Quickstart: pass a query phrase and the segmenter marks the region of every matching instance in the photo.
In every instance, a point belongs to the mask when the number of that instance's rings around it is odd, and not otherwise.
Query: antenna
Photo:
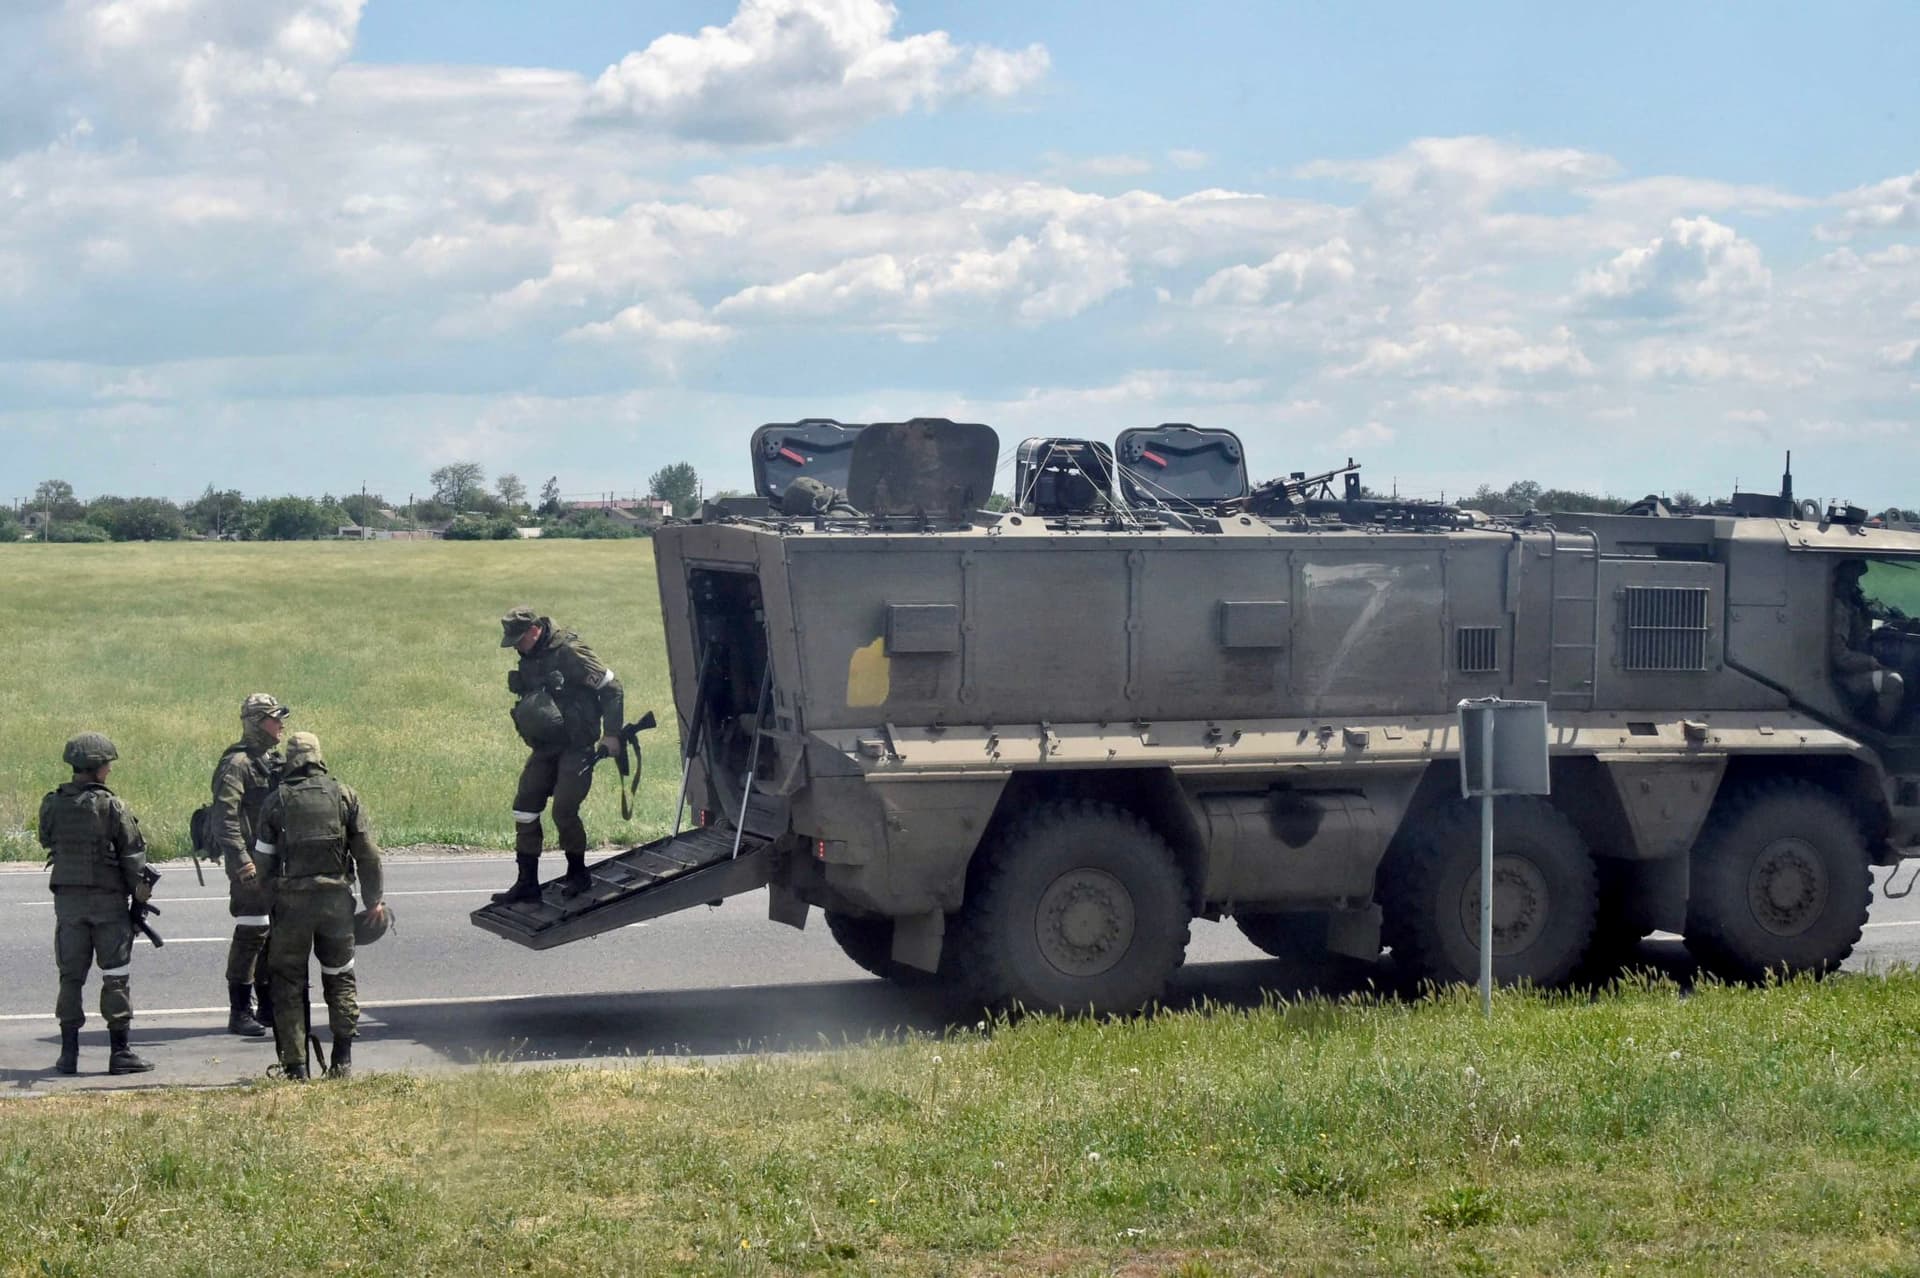
[[[1792,471],[1792,450],[1786,450],[1785,468],[1782,479],[1781,495],[1784,501],[1791,504],[1794,498]]]

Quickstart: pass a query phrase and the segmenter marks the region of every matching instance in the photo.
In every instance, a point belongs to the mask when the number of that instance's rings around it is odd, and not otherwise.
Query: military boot
[[[521,854],[516,856],[517,878],[512,887],[503,892],[493,894],[492,901],[497,904],[512,904],[538,902],[542,896],[538,875],[538,853],[531,855]]]
[[[251,1038],[262,1038],[268,1033],[267,1028],[256,1019],[252,1010],[253,986],[246,983],[229,983],[230,1013],[227,1029],[230,1034]]]
[[[263,1027],[263,1032],[270,1032],[274,1022],[274,1011],[271,993],[271,984],[269,979],[263,977],[254,985],[255,1005],[254,1019]],[[261,965],[264,969],[264,958]]]
[[[78,1058],[78,1039],[79,1025],[61,1025],[61,1049],[54,1068],[57,1073],[65,1075],[77,1074]]]
[[[343,1079],[350,1078],[352,1071],[351,1056],[352,1038],[336,1038],[333,1043],[332,1059],[326,1074],[327,1078]]]
[[[150,1071],[155,1067],[152,1063],[134,1053],[129,1044],[130,1027],[124,1025],[110,1027],[110,1055],[108,1072],[112,1075],[124,1075]]]
[[[285,1063],[280,1064],[280,1075],[284,1080],[302,1082],[308,1081],[308,1072],[305,1062]]]
[[[587,893],[592,889],[593,881],[585,866],[585,853],[569,851],[566,855],[566,871],[560,885],[563,897],[572,898]]]

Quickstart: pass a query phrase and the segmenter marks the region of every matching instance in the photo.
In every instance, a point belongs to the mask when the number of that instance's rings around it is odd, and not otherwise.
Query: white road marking
[[[488,886],[477,886],[473,888],[421,890],[402,890],[383,893],[387,897],[402,897],[485,894],[491,890]],[[155,898],[155,904],[168,905],[194,903],[225,903],[230,899],[226,896],[208,896],[202,897],[173,898],[169,897]],[[52,908],[53,901],[13,901],[14,905],[26,908]]]
[[[1920,919],[1906,920],[1879,922],[1871,922],[1863,924],[1863,929],[1880,929],[1891,928],[1920,927]]]
[[[419,998],[382,1001],[363,1001],[359,1005],[363,1011],[384,1009],[516,1002],[557,997],[570,997],[574,994],[538,993]],[[136,1008],[136,1018],[214,1015],[227,1015],[231,1009],[225,1007],[208,1007],[156,1009]],[[51,1013],[20,1013],[16,1014],[0,1014],[0,1022],[54,1021]]]

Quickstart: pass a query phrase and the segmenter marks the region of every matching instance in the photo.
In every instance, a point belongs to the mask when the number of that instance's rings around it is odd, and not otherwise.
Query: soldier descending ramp
[[[653,542],[683,755],[682,833],[594,864],[573,900],[548,883],[530,900],[477,910],[475,924],[539,949],[764,886],[773,920],[802,927],[816,907],[851,958],[888,980],[938,974],[987,1004],[1126,1012],[1160,997],[1195,918],[1231,918],[1264,950],[1392,956],[1416,980],[1471,981],[1478,969],[1478,844],[1458,794],[1454,704],[1490,695],[1550,702],[1552,799],[1502,800],[1495,853],[1496,978],[1556,984],[1658,928],[1682,933],[1706,967],[1728,977],[1835,970],[1859,938],[1875,865],[1920,847],[1920,701],[1867,700],[1852,667],[1876,662],[1883,686],[1920,680],[1920,534],[1870,528],[1845,507],[1814,519],[1785,493],[1709,513],[1487,518],[1468,510],[1368,498],[1351,467],[1252,485],[1231,433],[1176,424],[1125,432],[1110,451],[1063,439],[1023,449],[1020,508],[987,515],[999,443],[988,427],[931,421],[853,426],[818,421],[761,429],[754,458],[759,496],[659,530]]]

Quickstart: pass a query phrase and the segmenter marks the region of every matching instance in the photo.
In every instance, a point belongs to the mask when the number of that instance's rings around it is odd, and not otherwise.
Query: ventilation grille
[[[1459,627],[1456,631],[1456,667],[1459,673],[1472,674],[1495,673],[1499,671],[1498,627]]]
[[[1622,665],[1627,670],[1657,672],[1706,671],[1708,652],[1708,589],[1700,587],[1626,587],[1623,592],[1625,622]]]

